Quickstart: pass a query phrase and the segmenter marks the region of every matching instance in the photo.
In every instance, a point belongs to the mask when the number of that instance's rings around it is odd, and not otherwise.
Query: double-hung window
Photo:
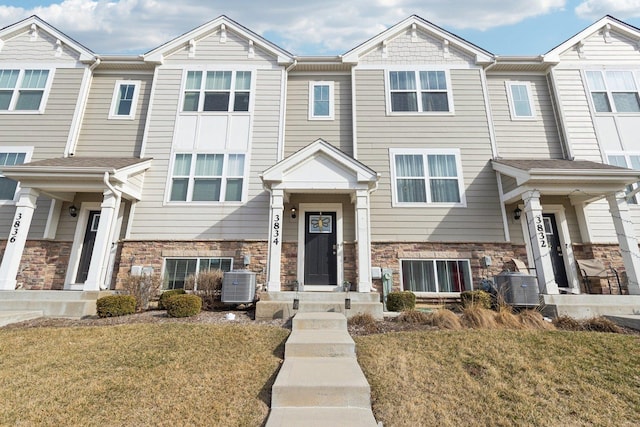
[[[232,271],[233,258],[166,258],[164,272],[164,289],[179,289],[184,287],[188,277],[201,272],[218,269],[224,271]]]
[[[591,71],[586,71],[587,80],[595,112],[640,113],[640,100],[638,83],[632,71]]]
[[[237,202],[242,201],[245,170],[245,154],[221,153],[177,153],[174,158],[169,201],[174,202],[184,201],[189,202]]]
[[[612,165],[631,169],[640,170],[640,152],[638,153],[622,153],[608,154],[608,163]],[[628,199],[628,203],[636,205],[639,202],[637,194],[632,197]],[[637,188],[638,184],[634,184],[627,186],[626,191],[628,193],[632,192]]]
[[[187,71],[184,93],[183,106],[183,112],[200,112],[204,111],[221,112],[244,112],[249,111],[250,102],[251,84],[251,71]]]
[[[463,183],[459,149],[442,150],[420,149],[390,149],[391,164],[394,181],[393,189],[394,205],[399,206],[414,206],[434,204],[464,205]]]
[[[309,83],[309,96],[310,100],[309,105],[309,120],[332,120],[334,117],[334,82],[319,82],[313,81]]]
[[[25,150],[19,147],[15,148],[9,147],[0,147],[0,203],[3,201],[10,201],[14,200],[16,193],[18,184],[17,182],[2,175],[2,166],[8,166],[19,165],[29,161],[30,154],[30,150]]]
[[[45,96],[48,86],[50,70],[34,69],[21,70],[17,69],[0,69],[0,111],[39,111],[43,110]]]
[[[425,70],[421,71],[389,71],[388,78],[388,99],[389,111],[394,113],[401,112],[451,112],[451,95],[449,87],[448,76],[444,70]]]
[[[530,84],[527,82],[506,82],[507,92],[510,107],[511,117],[513,120],[524,119],[535,119],[535,112],[532,101],[531,90]]]
[[[140,81],[126,81],[120,80],[116,82],[110,110],[109,119],[133,119],[135,116],[137,103],[140,87]]]
[[[417,293],[426,292],[463,292],[468,290],[472,290],[472,282],[469,260],[450,260],[428,259],[426,260],[401,260],[403,289]]]

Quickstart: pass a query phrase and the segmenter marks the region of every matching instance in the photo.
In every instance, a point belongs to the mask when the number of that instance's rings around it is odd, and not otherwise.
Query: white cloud
[[[585,19],[594,20],[598,19],[608,14],[620,19],[627,19],[636,17],[640,17],[640,0],[586,0],[576,7],[575,11],[578,16]]]
[[[0,25],[5,26],[31,15],[35,14],[96,52],[103,53],[132,52],[143,53],[222,14],[226,15],[259,34],[267,34],[268,38],[296,54],[336,54],[345,52],[390,26],[413,14],[453,31],[464,29],[484,30],[517,23],[527,18],[562,10],[567,0],[487,0],[480,2],[476,0],[379,0],[329,0],[305,3],[291,0],[277,0],[265,1],[237,0],[233,2],[214,0],[65,0],[46,6],[41,6],[28,9],[4,6],[0,6]],[[609,0],[606,2],[621,4],[626,2]],[[626,1],[637,5],[639,1]],[[587,1],[581,7],[595,1]]]

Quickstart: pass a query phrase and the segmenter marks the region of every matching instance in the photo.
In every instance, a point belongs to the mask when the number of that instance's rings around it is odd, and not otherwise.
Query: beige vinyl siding
[[[349,243],[355,241],[355,211],[354,206],[350,199],[350,195],[342,194],[292,194],[289,201],[285,206],[284,218],[283,225],[283,240],[289,242],[298,242],[298,233],[299,221],[304,221],[299,209],[299,205],[304,203],[315,204],[321,203],[324,204],[342,204],[343,234],[343,241]],[[291,219],[291,207],[297,207],[297,219]]]
[[[496,177],[490,163],[492,155],[484,98],[478,69],[452,69],[451,79],[455,115],[433,115],[425,114],[401,116],[386,116],[385,108],[384,72],[380,70],[357,70],[356,79],[358,142],[359,160],[381,174],[378,190],[371,196],[371,228],[373,241],[473,241],[494,242],[503,241],[504,237]],[[432,206],[420,208],[392,207],[389,147],[398,148],[460,148],[467,207],[448,208]]]
[[[11,65],[16,67],[16,63],[39,62],[55,63],[58,62],[76,62],[79,58],[79,54],[68,46],[63,43],[61,52],[58,56],[56,53],[57,48],[56,43],[57,39],[45,32],[40,28],[38,28],[37,37],[32,39],[30,30],[26,29],[22,32],[15,35],[12,38],[3,40],[5,42],[0,53],[0,63],[4,61],[16,61]]]
[[[47,198],[39,197],[36,202],[36,209],[34,213],[28,235],[28,239],[42,239],[47,220],[47,218],[51,201]],[[3,233],[3,239],[7,239],[15,216],[16,210],[16,206],[11,203],[4,203],[0,205],[0,232]]]
[[[563,158],[562,148],[547,81],[545,75],[488,75],[487,80],[497,146],[499,157],[510,158]],[[512,119],[509,105],[507,82],[529,83],[535,119]]]
[[[95,75],[93,78],[90,93],[88,98],[82,126],[75,154],[79,156],[112,156],[123,157],[127,156],[136,157],[140,155],[141,146],[150,95],[153,74],[110,75]],[[139,94],[134,119],[108,119],[116,83],[119,80],[140,81]]]
[[[250,152],[246,159],[249,163],[250,171],[246,181],[249,185],[247,203],[243,205],[201,204],[194,203],[178,204],[164,204],[167,181],[170,176],[169,166],[174,128],[180,94],[182,70],[159,68],[156,91],[149,121],[149,131],[144,156],[154,158],[152,166],[146,173],[143,198],[136,206],[135,215],[130,235],[131,239],[151,240],[210,239],[266,239],[268,230],[269,196],[263,188],[259,176],[261,172],[276,162],[278,145],[280,100],[282,70],[258,70],[257,74],[254,109],[253,113]]]
[[[606,42],[602,31],[598,31],[584,40],[583,51],[585,60],[597,62],[608,62],[617,60],[627,62],[631,59],[636,59],[640,58],[640,54],[637,49],[637,40],[628,38],[612,29],[610,32],[610,40]],[[561,54],[561,61],[585,61],[580,58],[576,47],[574,46]]]
[[[294,75],[290,74],[287,83],[287,103],[285,141],[285,157],[290,155],[320,138],[350,155],[353,155],[352,108],[351,75]],[[309,112],[310,92],[309,85],[311,81],[333,82],[334,90],[334,120],[309,120]]]
[[[553,205],[557,206],[561,205],[563,207],[569,233],[571,243],[583,243],[580,232],[579,225],[575,209],[567,198],[563,196],[542,196],[541,201],[543,209],[543,213],[547,213],[545,206]],[[507,213],[509,231],[512,244],[525,244],[525,239],[523,238],[522,221],[526,220],[525,214],[522,201],[505,206]],[[513,219],[513,211],[520,205],[523,212],[520,220]],[[556,214],[557,225],[560,227],[559,217]]]

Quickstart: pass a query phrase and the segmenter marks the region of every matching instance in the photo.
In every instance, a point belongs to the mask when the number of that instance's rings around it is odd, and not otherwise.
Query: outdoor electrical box
[[[492,260],[490,256],[485,256],[487,255],[483,256],[481,260],[482,262],[482,266],[485,268],[487,268],[491,266],[492,264]]]
[[[393,281],[393,270],[388,268],[382,269],[383,301],[383,310],[386,311],[387,298],[388,294],[392,291]]]

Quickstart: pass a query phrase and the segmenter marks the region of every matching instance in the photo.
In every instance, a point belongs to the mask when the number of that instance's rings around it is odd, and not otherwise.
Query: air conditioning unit
[[[495,284],[498,295],[501,296],[506,304],[517,306],[539,306],[539,293],[537,277],[520,272],[503,272],[495,276]]]
[[[253,302],[255,298],[256,282],[256,274],[247,270],[233,270],[235,271],[225,272],[223,278],[221,297],[222,303],[229,304],[234,304],[249,303]]]

